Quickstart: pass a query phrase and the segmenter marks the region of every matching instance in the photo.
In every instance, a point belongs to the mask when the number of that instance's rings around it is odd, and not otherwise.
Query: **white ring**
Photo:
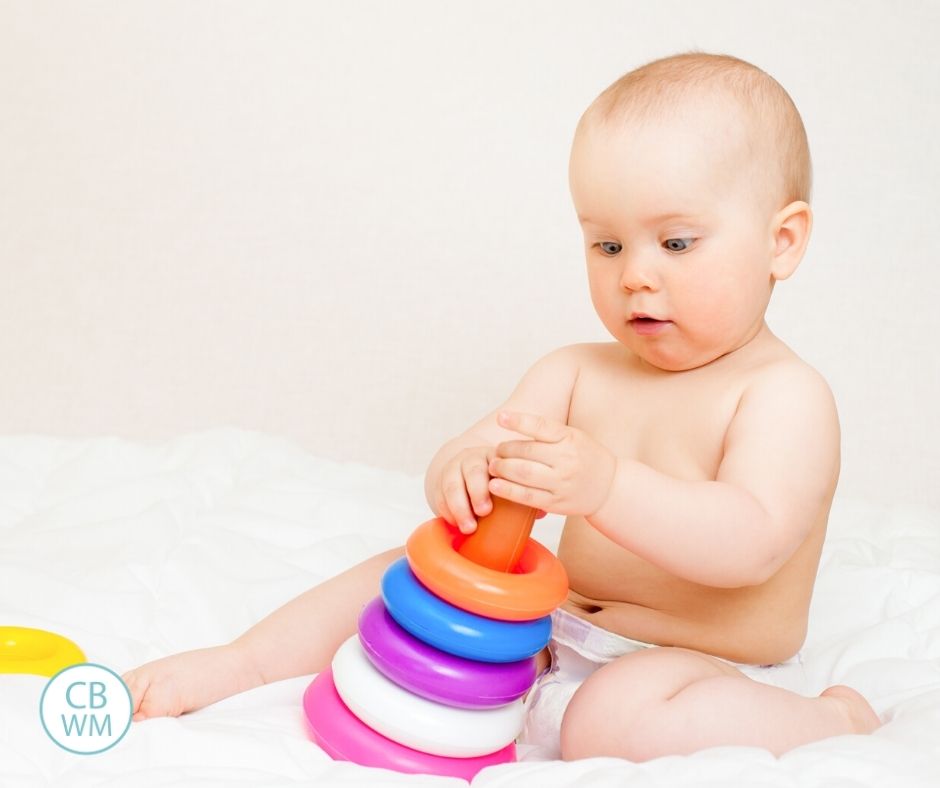
[[[332,662],[334,684],[342,700],[359,719],[379,733],[405,746],[430,754],[461,758],[481,756],[500,750],[514,740],[522,730],[525,712],[521,698],[503,707],[476,709],[450,707],[418,696],[397,685],[374,667],[367,657],[356,635],[352,635],[337,651]]]

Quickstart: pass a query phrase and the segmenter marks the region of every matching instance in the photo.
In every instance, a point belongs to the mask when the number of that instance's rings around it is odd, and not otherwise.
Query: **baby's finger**
[[[445,520],[449,525],[456,525],[456,519],[443,498],[441,498],[436,508],[439,517]]]
[[[526,435],[539,441],[553,443],[561,441],[569,433],[567,425],[546,418],[540,415],[506,411],[500,411],[497,418],[500,425],[513,431]]]
[[[146,693],[147,685],[143,685],[138,679],[137,673],[133,670],[125,673],[121,677],[131,694],[132,702],[132,720],[138,721],[146,716],[141,709],[142,701]]]
[[[487,467],[487,457],[478,455],[468,458],[462,465],[463,476],[474,514],[481,517],[491,512],[492,506],[488,489],[489,475]]]
[[[458,465],[452,470],[448,469],[444,474],[442,480],[442,488],[446,505],[452,517],[452,524],[457,526],[463,533],[471,533],[476,527],[476,521],[472,514],[461,469]]]
[[[493,478],[489,483],[491,494],[535,508],[541,508],[549,505],[551,498],[551,494],[545,490],[533,488],[507,481],[501,478]]]

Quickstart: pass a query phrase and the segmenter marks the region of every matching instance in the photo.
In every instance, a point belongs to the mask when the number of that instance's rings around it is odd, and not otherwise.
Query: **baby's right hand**
[[[442,469],[440,480],[440,499],[438,503],[438,514],[449,523],[456,526],[465,534],[472,533],[476,528],[477,522],[474,516],[482,517],[492,512],[492,503],[488,489],[490,476],[488,472],[489,463],[495,456],[495,447],[487,446],[464,448],[447,462]]]
[[[132,694],[133,721],[162,716],[177,716],[203,707],[229,696],[262,684],[263,680],[252,671],[243,652],[232,644],[189,651],[152,661],[125,673],[121,676]]]

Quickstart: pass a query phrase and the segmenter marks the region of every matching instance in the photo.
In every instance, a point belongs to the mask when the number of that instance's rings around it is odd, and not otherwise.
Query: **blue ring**
[[[410,568],[406,558],[401,558],[389,566],[382,578],[381,589],[384,604],[395,621],[410,633],[426,643],[454,655],[485,662],[510,662],[525,659],[535,655],[547,645],[551,636],[551,616],[525,621],[503,621],[477,615],[461,609],[439,598],[420,583]]]

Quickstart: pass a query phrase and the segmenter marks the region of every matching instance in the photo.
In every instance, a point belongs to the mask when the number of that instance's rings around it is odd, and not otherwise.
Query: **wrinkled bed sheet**
[[[226,642],[305,589],[375,553],[402,543],[411,530],[430,516],[419,477],[316,458],[281,437],[225,427],[158,442],[23,436],[0,438],[0,624],[47,628],[76,640],[90,660],[121,672],[162,655]],[[842,736],[801,747],[778,759],[758,748],[726,747],[638,764],[610,758],[567,763],[541,760],[533,748],[520,747],[521,762],[481,771],[474,785],[605,786],[940,786],[940,512],[903,506],[884,507],[837,497],[816,589],[803,660],[814,694],[834,683],[851,684],[868,697],[886,724],[871,737]],[[461,780],[403,775],[332,761],[307,738],[299,703],[310,676],[269,684],[185,716],[136,722],[117,746],[97,756],[72,755],[49,741],[40,724],[37,705],[46,679],[25,675],[0,675],[0,786],[122,786],[461,785]],[[535,536],[554,549],[562,518],[550,516],[537,524]]]

